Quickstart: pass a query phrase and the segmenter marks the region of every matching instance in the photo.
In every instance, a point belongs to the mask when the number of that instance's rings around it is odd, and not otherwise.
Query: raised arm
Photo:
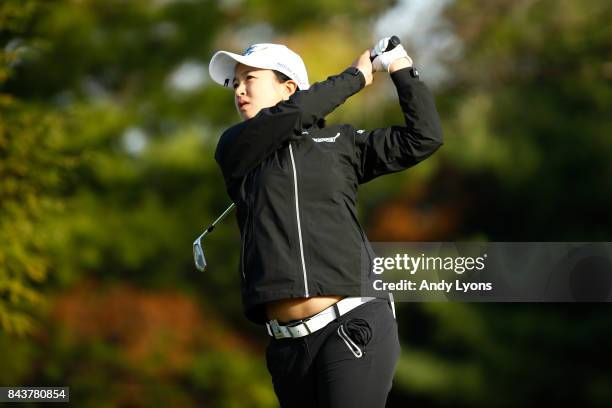
[[[433,96],[421,80],[411,75],[411,68],[402,68],[390,74],[392,80],[396,88],[405,123],[405,126],[394,125],[390,127],[373,129],[369,131],[352,129],[355,143],[355,164],[358,180],[360,184],[371,180],[381,175],[400,171],[416,164],[433,154],[443,143],[443,135],[439,116],[436,109]]]
[[[227,187],[239,180],[288,140],[301,137],[301,130],[309,128],[330,113],[352,95],[356,93],[365,86],[365,78],[362,72],[354,67],[349,67],[340,74],[329,77],[325,80],[314,84],[308,89],[295,92],[288,100],[282,101],[274,106],[262,109],[257,115],[226,130],[222,135],[217,145],[215,157],[222,171]]]

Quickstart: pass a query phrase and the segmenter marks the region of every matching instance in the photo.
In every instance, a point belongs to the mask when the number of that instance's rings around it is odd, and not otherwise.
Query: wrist
[[[399,58],[392,62],[389,66],[388,73],[392,73],[401,69],[405,68],[412,67],[413,63],[410,57],[401,57],[403,58]]]
[[[348,76],[351,78],[356,78],[355,82],[356,81],[358,88],[356,91],[360,90],[366,86],[366,81],[365,74],[361,69],[356,66],[352,65],[343,71],[343,73],[351,74]]]

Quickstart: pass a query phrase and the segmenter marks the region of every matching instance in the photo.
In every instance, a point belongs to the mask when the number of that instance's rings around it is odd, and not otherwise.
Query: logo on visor
[[[285,64],[281,62],[276,62],[276,65],[281,68],[287,71],[293,79],[298,77],[295,73],[290,67]]]
[[[251,45],[244,51],[243,56],[247,56],[256,51],[259,51],[268,48],[268,46],[256,45]]]

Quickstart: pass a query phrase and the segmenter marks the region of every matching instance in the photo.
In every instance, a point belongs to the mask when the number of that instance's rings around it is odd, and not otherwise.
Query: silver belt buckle
[[[275,319],[274,319],[270,321],[270,327],[273,334],[276,339],[279,339],[284,338],[283,333],[280,329],[280,326],[277,320]]]

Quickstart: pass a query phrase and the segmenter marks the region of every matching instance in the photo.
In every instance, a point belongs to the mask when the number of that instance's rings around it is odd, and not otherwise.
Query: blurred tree
[[[57,216],[63,212],[62,196],[66,187],[65,178],[76,162],[76,157],[66,148],[65,118],[34,103],[28,103],[19,96],[5,90],[6,83],[11,80],[19,66],[32,57],[36,41],[31,44],[26,43],[20,38],[29,28],[37,8],[35,2],[8,2],[0,4],[0,37],[5,45],[0,52],[0,240],[3,244],[0,250],[0,329],[20,336],[33,330],[33,314],[41,311],[40,307],[45,304],[41,288],[47,277],[52,260],[48,253],[49,237],[41,227],[44,217]]]
[[[482,206],[475,205],[466,224],[472,231],[482,231],[496,240],[609,241],[612,225],[607,214],[612,205],[612,184],[604,181],[612,178],[611,148],[612,112],[612,54],[612,30],[607,22],[612,18],[612,4],[604,0],[596,0],[588,3],[570,0],[554,1],[524,1],[515,2],[462,0],[455,3],[448,13],[464,46],[464,53],[451,63],[456,76],[453,86],[440,95],[448,108],[445,124],[450,143],[444,153],[453,166],[484,175],[482,188],[476,186]],[[486,172],[495,178],[487,180]]]
[[[461,41],[463,53],[446,61],[455,77],[436,95],[443,118],[446,144],[440,152],[440,171],[428,184],[418,203],[407,200],[415,194],[407,194],[396,199],[427,215],[427,203],[458,203],[456,230],[435,239],[452,241],[472,238],[496,241],[609,241],[612,225],[607,214],[612,205],[611,162],[612,92],[612,54],[611,3],[606,1],[497,1],[457,0],[446,11]],[[612,336],[609,320],[610,304],[462,304],[451,302],[398,306],[399,313],[405,319],[400,329],[412,345],[404,349],[396,379],[401,385],[391,403],[400,401],[445,406],[535,406],[543,404],[565,404],[609,406],[612,402],[611,388],[604,385],[612,383],[607,364],[610,357],[605,345]],[[382,210],[376,231],[387,225]],[[398,240],[405,239],[414,229],[406,229]]]
[[[206,64],[216,49],[240,50],[253,41],[281,41],[300,51],[308,66],[311,83],[344,69],[360,50],[370,46],[370,31],[378,14],[395,2],[339,1],[281,2],[269,1],[5,0],[0,5],[0,196],[0,292],[0,384],[69,382],[83,405],[139,405],[129,397],[151,390],[151,402],[169,405],[271,406],[271,385],[263,370],[263,332],[242,318],[238,286],[238,231],[230,216],[205,243],[210,267],[205,274],[195,273],[191,257],[191,241],[229,202],[212,153],[222,130],[238,120],[230,92],[209,81]],[[611,34],[609,1],[456,1],[447,13],[464,45],[462,57],[447,61],[456,78],[436,95],[447,140],[439,154],[411,171],[389,176],[363,187],[359,198],[376,239],[446,239],[477,238],[496,240],[607,240],[610,228],[606,215],[612,200],[610,150]],[[557,402],[588,400],[603,406],[612,401],[606,387],[611,381],[603,363],[588,365],[610,336],[605,312],[558,317],[559,309],[490,305],[426,304],[413,307],[399,305],[404,352],[389,407],[413,401],[436,406],[513,405],[548,402],[541,392],[547,389]],[[187,363],[168,375],[156,370],[175,356],[169,347],[151,347],[141,360],[129,360],[133,340],[145,333],[156,339],[173,339],[163,332],[191,332],[164,312],[199,315],[192,307],[218,314],[225,331],[221,342],[235,337],[235,327],[253,338],[253,350],[238,354],[212,347],[204,340],[212,335],[196,330]],[[397,100],[380,97],[393,91],[389,80],[378,82],[332,114],[330,122],[349,122],[364,127],[385,126],[401,120]],[[107,297],[106,290],[129,285],[152,295],[127,290]],[[134,314],[143,298],[155,313]],[[146,323],[151,332],[122,332],[118,327],[141,327]],[[179,293],[175,302],[164,302],[161,290]],[[508,382],[529,382],[508,396]],[[22,342],[5,332],[37,334]],[[56,313],[71,298],[73,315]],[[186,298],[198,305],[172,309]],[[45,298],[54,306],[44,313]],[[92,336],[83,329],[95,325]],[[46,323],[34,325],[35,315]],[[85,304],[102,299],[96,307]],[[79,285],[86,278],[94,285]]]

